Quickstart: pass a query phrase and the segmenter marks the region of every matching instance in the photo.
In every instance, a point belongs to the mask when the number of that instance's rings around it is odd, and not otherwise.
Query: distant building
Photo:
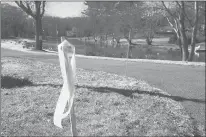
[[[159,31],[162,32],[173,32],[174,31],[172,27],[170,26],[163,26],[165,27],[161,27]]]
[[[77,33],[77,28],[75,27],[73,27],[72,30],[73,33]]]
[[[66,31],[66,36],[69,37],[73,37],[74,35],[73,31]]]
[[[77,28],[75,27],[73,27],[72,30],[66,30],[66,36],[69,37],[76,37],[77,32]]]

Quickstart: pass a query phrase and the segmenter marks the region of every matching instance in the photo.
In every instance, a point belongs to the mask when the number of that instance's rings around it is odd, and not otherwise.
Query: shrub
[[[23,46],[23,48],[27,48],[28,49],[34,47],[35,43],[36,42],[31,42],[23,41],[21,42]]]
[[[173,35],[169,37],[169,39],[168,43],[172,44],[176,44],[177,40],[177,36],[175,35]]]
[[[152,54],[148,54],[144,56],[146,57],[144,58],[149,59],[157,59],[157,55]]]
[[[169,37],[169,39],[168,43],[173,44],[177,44],[177,36],[175,35],[173,35]],[[201,36],[199,35],[197,36],[196,37],[196,43],[206,42],[205,41],[205,36]],[[191,36],[192,38],[191,34],[187,34],[188,44],[191,44]]]
[[[145,53],[148,54],[152,54],[152,49],[149,47],[147,47]]]

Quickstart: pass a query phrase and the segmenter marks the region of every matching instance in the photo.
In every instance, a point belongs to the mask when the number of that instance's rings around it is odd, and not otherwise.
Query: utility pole
[[[56,32],[57,42],[57,46],[59,44],[58,41],[58,34],[57,23],[56,25]]]

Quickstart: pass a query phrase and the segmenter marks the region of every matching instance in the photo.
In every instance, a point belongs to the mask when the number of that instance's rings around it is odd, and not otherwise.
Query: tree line
[[[7,37],[10,35],[24,37],[31,37],[36,35],[36,49],[42,50],[42,36],[64,36],[66,31],[70,31],[74,28],[76,28],[76,37],[92,37],[96,42],[97,38],[104,39],[110,37],[118,43],[119,43],[121,38],[125,38],[129,43],[127,55],[129,59],[132,49],[135,44],[132,40],[144,37],[148,45],[151,45],[156,32],[165,26],[170,26],[177,39],[177,43],[181,51],[182,59],[184,61],[192,61],[193,58],[197,35],[205,35],[205,2],[196,1],[190,2],[183,1],[165,2],[161,1],[157,2],[131,1],[113,1],[108,2],[104,1],[93,2],[87,1],[84,3],[89,7],[82,12],[83,16],[72,18],[63,18],[47,16],[44,15],[46,3],[47,2],[41,1],[30,2],[16,1],[16,4],[21,8],[13,7],[7,4],[2,4],[2,37]],[[191,38],[191,42],[187,41]],[[189,52],[189,45],[191,49]]]

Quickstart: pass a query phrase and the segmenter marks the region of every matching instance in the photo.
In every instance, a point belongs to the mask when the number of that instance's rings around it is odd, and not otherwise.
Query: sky
[[[62,17],[62,18],[67,17],[76,17],[81,16],[81,11],[82,11],[87,8],[84,4],[83,2],[48,2],[47,1],[46,6],[45,14],[53,16]],[[5,2],[10,4],[12,4],[10,5],[16,6],[15,2]]]
[[[74,17],[81,16],[81,11],[82,11],[87,8],[86,7],[83,2],[47,2],[46,13],[47,14],[54,16],[63,17]]]

